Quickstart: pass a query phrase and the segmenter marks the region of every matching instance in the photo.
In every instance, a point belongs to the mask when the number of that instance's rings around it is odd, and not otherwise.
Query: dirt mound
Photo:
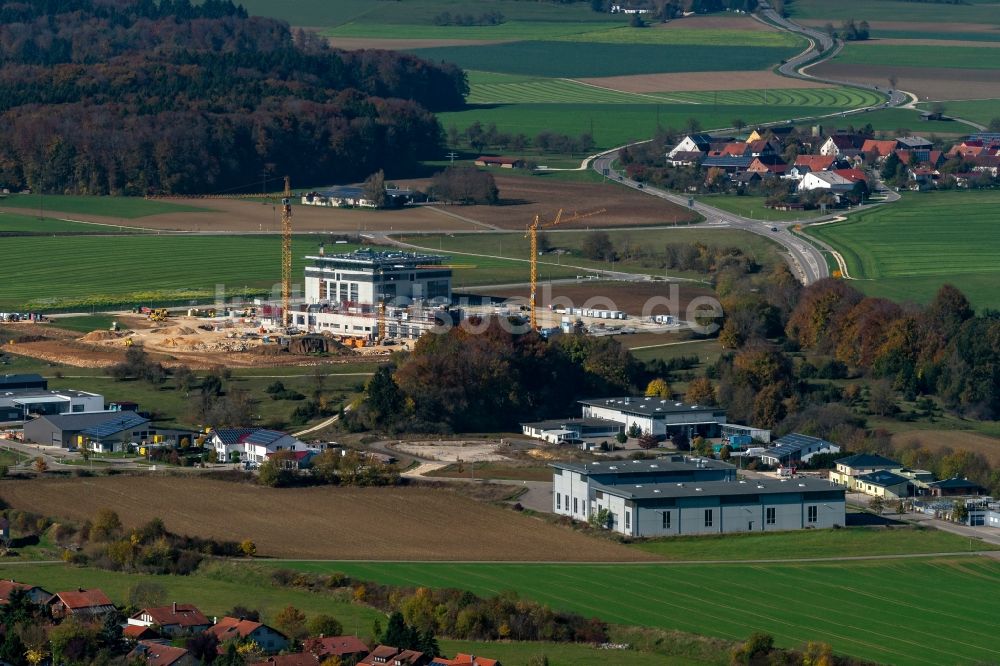
[[[120,337],[118,333],[110,331],[100,330],[95,330],[83,336],[80,340],[84,342],[100,342],[114,340]]]
[[[154,331],[154,332],[172,336],[194,335],[198,333],[195,329],[185,326],[176,326]]]

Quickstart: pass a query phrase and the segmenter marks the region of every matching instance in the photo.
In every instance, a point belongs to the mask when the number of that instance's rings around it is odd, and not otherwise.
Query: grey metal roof
[[[792,433],[775,440],[775,446],[764,451],[762,455],[768,457],[779,458],[797,453],[808,447],[817,446],[821,448],[835,446],[833,443],[823,439],[796,433]]]
[[[550,467],[591,475],[611,475],[645,473],[653,474],[671,471],[686,471],[698,469],[735,469],[734,465],[709,458],[686,457],[678,455],[649,460],[615,460],[584,463],[566,462],[556,462],[550,463]]]
[[[723,412],[722,408],[706,406],[693,405],[668,399],[640,396],[623,396],[616,397],[579,400],[581,404],[617,410],[623,412],[643,415],[691,413],[709,413],[713,414]]]
[[[774,458],[779,459],[789,455],[793,455],[801,451],[802,447],[791,445],[783,445],[769,448],[764,451],[760,454],[763,457]]]
[[[845,488],[832,483],[827,480],[804,478],[775,480],[715,481],[691,481],[679,483],[633,484],[611,486],[593,482],[591,488],[626,499],[676,498],[700,496],[721,496],[829,492],[845,492]]]
[[[957,477],[953,477],[948,479],[940,480],[928,483],[929,486],[933,486],[939,488],[982,488],[977,484],[967,479]]]
[[[536,422],[531,422],[521,423],[522,427],[526,426],[541,429],[549,429],[562,428],[568,426],[601,427],[606,427],[610,428],[614,427],[623,428],[623,423],[607,419],[597,418],[567,418],[569,419],[556,420],[554,419]]]
[[[82,430],[81,434],[97,438],[107,437],[123,431],[137,428],[149,422],[149,419],[144,418],[133,412],[117,412],[116,418],[109,420]]]
[[[856,480],[869,484],[884,487],[893,486],[910,482],[907,478],[885,470],[880,470],[857,476]]]
[[[0,375],[0,389],[10,386],[22,386],[25,384],[40,384],[47,385],[47,381],[39,374],[8,374],[4,375]]]
[[[897,462],[876,454],[861,453],[836,460],[835,464],[845,465],[849,467],[900,467],[901,465]]]
[[[264,429],[254,431],[242,441],[255,445],[266,446],[286,436],[286,433],[279,431]]]
[[[41,416],[35,421],[45,421],[52,425],[54,428],[65,431],[81,431],[121,417],[124,412],[116,411],[105,411],[101,412],[88,412]]]

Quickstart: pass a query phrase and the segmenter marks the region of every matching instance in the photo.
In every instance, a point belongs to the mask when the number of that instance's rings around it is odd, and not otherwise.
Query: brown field
[[[898,80],[897,85],[899,89],[916,94],[922,99],[966,99],[995,97],[1000,86],[1000,74],[995,70],[986,70],[882,66],[862,64],[821,63],[808,71],[814,75],[865,82],[885,88],[890,75],[895,75]],[[955,131],[963,131],[960,125]]]
[[[713,297],[714,293],[710,288],[689,283],[647,282],[631,282],[615,283],[602,282],[598,283],[564,284],[540,284],[538,293],[540,306],[546,307],[550,294],[553,299],[567,299],[572,302],[571,307],[582,307],[590,299],[594,299],[594,307],[604,307],[608,309],[624,311],[631,316],[641,316],[644,306],[655,297],[670,298],[672,283],[679,287],[677,300],[679,309],[676,315],[683,316],[684,311],[693,298],[704,296]],[[482,292],[495,296],[505,298],[528,298],[529,290],[527,285],[519,288],[493,289]],[[656,335],[656,341],[647,344],[657,344],[669,341],[662,335]],[[656,307],[655,314],[669,314],[667,307]],[[629,322],[626,320],[610,322],[616,325]]]
[[[189,212],[154,215],[128,220],[112,217],[94,215],[66,214],[65,218],[102,224],[161,230],[212,232],[280,232],[280,213],[274,204],[245,200],[191,198],[169,200],[178,203],[210,209],[214,212]],[[325,208],[295,205],[293,209],[293,224],[296,232],[421,231],[454,231],[482,228],[477,225],[462,221],[425,207],[420,207],[383,211]]]
[[[512,176],[494,173],[501,198],[501,206],[454,206],[446,209],[461,216],[504,229],[523,230],[537,214],[552,219],[561,207],[567,215],[575,211],[585,212],[604,208],[605,212],[589,218],[563,224],[560,228],[573,229],[663,225],[696,221],[694,215],[686,209],[656,197],[649,196],[613,183],[578,183],[552,180],[544,176]]]
[[[203,479],[155,475],[147,477],[125,476],[0,482],[0,496],[10,507],[81,522],[105,507],[116,508],[126,528],[137,526],[158,516],[172,532],[228,540],[253,539],[261,556],[300,559],[532,561],[584,560],[589,561],[654,560],[655,556],[559,527],[539,519],[475,501],[447,489],[401,488],[351,488],[329,487],[270,489],[250,484]]]
[[[949,448],[956,450],[966,450],[982,454],[992,467],[1000,467],[1000,439],[972,432],[948,430],[921,430],[894,434],[891,441],[894,446],[904,446],[914,443],[933,451]]]
[[[672,91],[703,91],[728,90],[814,88],[832,87],[829,84],[780,76],[770,71],[728,71],[726,72],[709,72],[669,73],[604,77],[579,79],[581,82],[610,89],[634,93],[668,93]]]

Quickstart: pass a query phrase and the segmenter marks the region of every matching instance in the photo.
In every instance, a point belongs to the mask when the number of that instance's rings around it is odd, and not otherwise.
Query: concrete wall
[[[587,481],[580,473],[567,470],[554,470],[553,479],[553,512],[559,515],[565,515],[580,520],[586,521],[590,515],[588,510],[589,498],[589,487]]]

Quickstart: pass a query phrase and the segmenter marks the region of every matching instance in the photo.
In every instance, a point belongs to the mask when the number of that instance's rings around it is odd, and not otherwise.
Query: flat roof
[[[599,418],[569,418],[560,420],[553,419],[535,422],[529,422],[521,423],[521,427],[531,427],[541,429],[545,429],[560,428],[565,426],[574,425],[596,427],[620,428],[624,427],[621,422]]]
[[[846,489],[826,480],[806,478],[786,479],[776,480],[710,481],[686,481],[682,483],[627,484],[611,486],[598,483],[591,485],[594,489],[627,499],[677,498],[699,496],[722,496],[801,493],[836,492],[845,493]]]
[[[432,264],[436,265],[444,263],[450,257],[443,255],[424,254],[418,253],[394,251],[383,251],[379,252],[368,250],[358,250],[350,253],[315,255],[307,255],[306,259],[322,262],[342,262],[356,265],[360,267],[393,267],[397,265],[409,268],[408,264]]]
[[[585,463],[567,462],[556,462],[550,463],[551,467],[588,475],[605,474],[624,474],[647,473],[652,474],[670,471],[686,471],[698,469],[717,469],[724,470],[735,469],[734,465],[709,458],[687,457],[678,455],[649,460],[623,460],[601,461]]]
[[[725,412],[722,408],[709,406],[693,405],[673,400],[653,397],[637,396],[614,397],[578,400],[579,403],[592,406],[618,410],[619,411],[650,416],[658,414],[707,413]]]

